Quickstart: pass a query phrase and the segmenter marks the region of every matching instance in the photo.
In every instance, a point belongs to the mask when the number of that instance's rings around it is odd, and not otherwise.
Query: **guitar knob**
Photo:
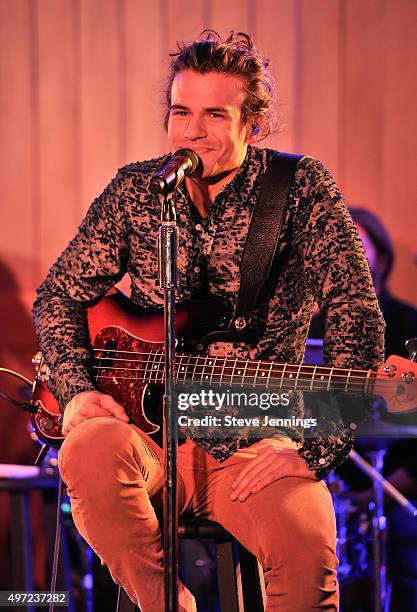
[[[408,373],[403,373],[401,376],[402,379],[405,383],[410,384],[414,381],[414,373],[412,372],[406,372]]]
[[[235,329],[240,332],[241,331],[242,331],[246,328],[247,324],[247,323],[244,317],[242,316],[240,316],[236,318],[234,322]]]
[[[384,372],[390,377],[394,377],[397,370],[397,367],[393,364],[389,364],[391,365],[386,365],[384,368]]]
[[[54,420],[49,417],[43,417],[42,419],[41,417],[40,424],[41,428],[45,430],[50,430],[52,429],[54,425],[53,421]]]

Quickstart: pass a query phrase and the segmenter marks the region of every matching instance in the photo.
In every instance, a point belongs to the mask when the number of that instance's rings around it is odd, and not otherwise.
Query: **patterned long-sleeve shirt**
[[[348,368],[376,368],[383,360],[383,338],[384,326],[362,246],[338,188],[330,174],[321,163],[307,156],[299,162],[283,223],[279,252],[269,278],[262,289],[252,316],[250,340],[212,347],[225,353],[245,358],[301,363],[314,301],[325,318],[324,352],[326,365]],[[168,156],[123,167],[101,195],[92,204],[75,237],[52,267],[39,289],[34,307],[35,325],[42,352],[51,370],[50,387],[63,409],[75,394],[95,388],[89,371],[92,355],[86,321],[86,310],[127,272],[131,281],[131,298],[137,305],[147,308],[163,305],[163,294],[158,285],[158,266],[157,243],[160,212],[159,197],[149,193],[148,180],[167,162]],[[177,302],[187,301],[203,287],[233,309],[236,301],[240,277],[240,263],[250,221],[271,151],[250,146],[244,163],[233,179],[216,197],[206,217],[202,218],[191,201],[184,183],[174,194],[179,229],[178,278]],[[338,437],[305,439],[299,451],[310,467],[322,475],[337,465],[351,449],[351,435],[342,433]],[[237,439],[219,447],[215,441],[205,440],[203,447],[220,461],[250,441]]]

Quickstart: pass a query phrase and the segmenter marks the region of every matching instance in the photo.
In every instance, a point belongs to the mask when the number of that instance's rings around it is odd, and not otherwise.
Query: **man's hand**
[[[306,462],[298,453],[295,449],[282,449],[272,446],[268,446],[258,450],[258,456],[248,461],[238,476],[232,484],[232,488],[231,499],[243,502],[249,495],[257,492],[273,482],[287,476],[295,476],[317,480],[317,477],[314,471],[308,469]]]
[[[98,416],[111,416],[127,423],[129,419],[123,407],[119,404],[109,395],[102,394],[98,391],[85,391],[74,396],[67,406],[64,413],[62,432],[65,437],[75,426],[88,419]]]

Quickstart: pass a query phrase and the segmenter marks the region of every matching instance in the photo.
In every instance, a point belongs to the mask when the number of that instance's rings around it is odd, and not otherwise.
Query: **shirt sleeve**
[[[365,253],[355,227],[338,188],[331,175],[320,162],[308,158],[301,163],[294,196],[298,199],[298,206],[294,221],[294,243],[303,261],[305,281],[309,286],[323,316],[324,324],[324,363],[329,366],[364,369],[377,368],[382,364],[384,355],[384,323],[372,282]],[[305,459],[311,469],[317,470],[322,477],[344,460],[352,447],[353,439],[352,431],[347,427],[344,432],[327,437],[313,437],[305,441],[299,452]]]
[[[51,371],[49,387],[58,400],[61,410],[78,392],[95,389],[89,370],[92,357],[92,352],[87,323],[87,308],[95,303],[107,290],[121,279],[126,269],[127,261],[127,249],[125,235],[125,223],[123,211],[123,178],[120,172],[98,198],[93,202],[76,235],[51,268],[46,278],[37,291],[37,296],[34,305],[34,320],[36,332],[42,353]]]

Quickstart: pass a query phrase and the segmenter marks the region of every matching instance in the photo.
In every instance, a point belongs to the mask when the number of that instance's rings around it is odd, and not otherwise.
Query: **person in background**
[[[350,211],[366,251],[375,288],[386,323],[385,340],[385,352],[387,357],[393,354],[408,358],[405,342],[411,338],[417,337],[417,309],[392,295],[389,286],[389,279],[394,263],[394,253],[390,235],[381,220],[367,209],[359,207],[351,207]],[[417,610],[417,519],[413,519],[397,505],[392,505],[392,498],[386,497],[386,502],[390,506],[389,517],[389,559],[392,587],[391,612],[401,612],[407,609]],[[384,463],[384,472],[390,482],[405,495],[417,501],[417,438],[391,442]],[[369,502],[371,495],[369,490],[363,493],[362,503]]]
[[[386,228],[382,222],[376,215],[365,208],[359,207],[350,207],[349,210],[357,228],[366,252],[375,289],[386,324],[385,337],[385,353],[387,357],[393,354],[409,358],[405,345],[406,340],[417,336],[417,309],[392,295],[388,285],[395,258],[391,238]]]
[[[385,226],[377,216],[366,208],[350,206],[349,210],[365,249],[376,292],[386,324],[385,337],[385,353],[387,357],[393,354],[408,358],[405,342],[409,339],[417,337],[417,309],[394,296],[389,289],[389,279],[393,268],[395,257],[391,238]],[[417,519],[412,519],[398,505],[393,505],[392,498],[386,496],[386,502],[389,507],[389,551],[390,573],[393,585],[391,611],[417,610]],[[388,480],[406,496],[417,501],[417,438],[397,440],[387,440],[388,448],[384,463],[384,473]],[[352,499],[365,509],[372,500],[372,491],[369,487],[369,480],[349,461],[337,469],[337,473],[350,486],[361,491],[352,494]],[[315,316],[310,329],[310,337],[321,337],[321,316]],[[364,453],[361,444],[359,450]]]

